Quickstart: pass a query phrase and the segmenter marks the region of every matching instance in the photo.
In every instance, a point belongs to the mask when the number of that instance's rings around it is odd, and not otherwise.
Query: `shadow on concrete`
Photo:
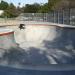
[[[4,52],[2,59],[2,60],[6,61],[5,60],[9,63],[7,64],[16,64],[17,63],[23,65],[29,64],[30,65],[48,65],[49,63],[49,61],[47,57],[46,56],[45,52],[44,51],[40,52],[40,49],[35,48],[31,47],[31,49],[30,47],[28,51],[26,51],[20,48],[12,48],[9,50]]]
[[[53,41],[44,40],[43,43],[44,43],[44,47],[47,48],[48,53],[51,57],[52,56],[53,59],[59,64],[75,64],[75,35],[74,37],[75,33],[75,30],[73,29],[67,28],[69,29],[65,28],[61,28],[63,29],[58,30],[60,29],[55,30],[58,32],[56,33],[59,33]]]
[[[15,48],[10,48],[12,49],[6,50],[3,54],[3,58],[2,56],[1,60],[9,62],[7,63],[10,64],[16,64],[16,63],[24,65],[28,64],[33,65],[43,65],[58,64],[75,64],[75,38],[74,34],[75,36],[75,31],[74,29],[66,28],[62,28],[58,29],[57,27],[56,32],[58,33],[56,37],[53,41],[45,40],[44,39],[42,48],[39,48],[31,47],[26,50],[23,49],[19,47]]]

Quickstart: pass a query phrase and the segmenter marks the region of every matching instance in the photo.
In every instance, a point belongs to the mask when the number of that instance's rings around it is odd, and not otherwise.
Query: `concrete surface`
[[[30,21],[31,25],[26,25],[24,30],[21,30],[17,27],[19,26],[14,26],[12,27],[10,26],[6,28],[13,28],[15,32],[15,39],[17,43],[18,43],[20,47],[24,49],[29,50],[29,48],[37,49],[39,50],[46,51],[46,55],[47,53],[46,57],[48,58],[49,62],[49,63],[54,64],[63,63],[67,63],[71,62],[70,57],[71,59],[74,55],[74,44],[75,46],[74,41],[74,35],[75,29],[67,26],[68,27],[63,26],[65,27],[61,27],[56,25],[57,26],[53,25],[54,26],[50,25],[44,23],[39,25],[39,23],[34,23],[33,25]],[[67,61],[68,59],[69,61],[69,62]]]
[[[17,27],[19,27],[19,25],[13,26],[7,26],[3,28],[7,28],[12,29],[16,32],[15,33],[14,35],[16,43],[18,43],[19,47],[15,48],[11,48],[8,52],[6,51],[3,55],[1,59],[1,64],[3,64],[3,63],[7,65],[12,64],[16,65],[17,64],[22,66],[23,67],[28,64],[29,65],[35,65],[33,66],[38,65],[36,66],[41,65],[39,66],[44,65],[44,66],[46,65],[50,66],[52,64],[65,64],[63,65],[68,64],[73,64],[71,65],[75,64],[75,27],[68,26],[54,25],[51,24],[51,25],[44,23],[40,24],[42,23],[37,23],[33,22],[35,23],[29,22],[32,24],[30,25],[31,24],[26,24],[25,29],[21,30]],[[65,70],[65,67],[64,68]]]

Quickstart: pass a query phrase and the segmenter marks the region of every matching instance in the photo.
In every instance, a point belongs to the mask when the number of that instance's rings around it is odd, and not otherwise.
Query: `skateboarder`
[[[25,29],[25,24],[20,24],[19,26],[20,30],[23,29]]]

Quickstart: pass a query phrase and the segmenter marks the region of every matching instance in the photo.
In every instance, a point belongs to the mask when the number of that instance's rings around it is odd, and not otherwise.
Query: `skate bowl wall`
[[[16,43],[14,39],[14,31],[12,29],[0,28],[0,49],[8,49],[12,47],[15,47],[16,45]]]
[[[22,41],[25,40],[25,41],[20,44],[20,47],[24,49],[31,50],[29,51],[33,50],[33,51],[32,55],[35,51],[38,52],[35,50],[38,50],[40,54],[40,52],[45,53],[45,55],[49,61],[49,64],[75,64],[75,27],[73,26],[62,25],[64,26],[60,25],[57,25],[45,24],[29,24],[31,25],[26,25],[24,30],[20,30],[24,32],[21,33],[21,35],[25,37],[22,37]],[[34,59],[35,61],[37,60],[35,59]],[[36,54],[38,57],[37,53]]]
[[[52,41],[56,36],[57,32],[56,31],[56,27],[52,26],[48,26],[40,25],[32,25],[30,26],[31,25],[27,26],[25,32],[26,30],[26,39],[27,41],[31,41],[32,43],[32,41],[38,43],[36,42],[41,42],[46,39],[47,40],[48,40]]]
[[[28,46],[31,42],[31,46],[35,46],[35,45],[39,46],[43,45],[48,47],[49,45],[50,48],[54,46],[55,48],[56,46],[60,47],[64,45],[66,46],[69,45],[74,46],[75,38],[74,40],[75,36],[75,27],[73,26],[67,26],[63,25],[62,27],[62,25],[58,25],[44,24],[29,24],[31,25],[26,25],[24,30],[20,30],[21,38],[20,38],[16,36],[17,37],[16,41],[17,39],[20,40],[22,38],[21,42],[26,41],[26,43],[29,43]],[[18,36],[20,36],[19,33]]]
[[[32,23],[34,24],[30,23],[30,24],[25,23],[26,25],[25,24],[25,29],[20,30],[17,25],[17,27],[13,26],[15,27],[10,27],[8,28],[13,28],[15,32],[15,39],[16,41],[19,45],[19,49],[20,51],[24,51],[22,52],[27,54],[23,54],[27,56],[23,56],[22,54],[23,57],[21,58],[16,54],[18,56],[22,63],[26,63],[32,65],[30,64],[37,65],[41,65],[39,64],[44,65],[59,64],[75,64],[75,26],[62,25],[56,24],[46,23],[48,24],[44,23]],[[10,56],[12,53],[11,51],[11,53]],[[20,49],[21,47],[21,50]],[[16,59],[16,56],[15,57]],[[23,60],[25,61],[22,61]]]

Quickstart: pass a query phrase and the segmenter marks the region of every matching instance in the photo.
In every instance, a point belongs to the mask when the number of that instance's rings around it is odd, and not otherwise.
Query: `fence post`
[[[58,24],[59,22],[59,10],[58,12]]]
[[[70,20],[70,26],[71,24],[71,8],[70,11],[70,17],[69,22]]]
[[[54,12],[54,24],[55,22],[55,10]]]
[[[64,10],[62,10],[63,18],[63,25],[64,23]]]

